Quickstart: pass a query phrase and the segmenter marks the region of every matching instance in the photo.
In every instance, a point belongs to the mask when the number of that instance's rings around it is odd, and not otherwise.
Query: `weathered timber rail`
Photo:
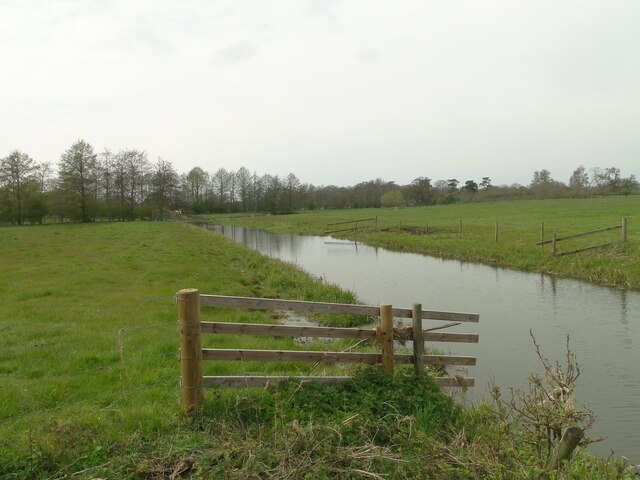
[[[375,217],[362,219],[352,220],[345,221],[327,224],[325,234],[337,233],[342,232],[355,232],[359,230],[363,230],[369,228],[377,228],[377,216]],[[329,227],[334,227],[340,225],[346,225],[351,224],[351,226],[344,228],[329,230],[328,231]]]
[[[457,365],[472,366],[476,364],[476,357],[424,354],[424,341],[477,343],[479,339],[477,334],[434,332],[464,322],[479,322],[478,314],[446,312],[423,310],[421,304],[415,304],[412,309],[394,308],[390,305],[373,306],[212,295],[200,295],[197,289],[184,289],[177,294],[180,317],[181,351],[181,378],[182,404],[186,411],[191,411],[200,407],[203,403],[205,387],[258,387],[273,383],[289,377],[283,376],[203,376],[203,360],[232,361],[265,361],[326,362],[382,364],[384,372],[392,376],[395,364],[413,364],[417,374],[423,374],[424,365]],[[256,310],[285,310],[301,312],[342,313],[380,317],[380,324],[376,329],[320,327],[212,322],[200,322],[199,317],[200,306],[234,308],[246,308]],[[200,334],[222,334],[371,339],[381,346],[382,353],[276,350],[202,349]],[[473,386],[475,379],[456,376],[434,378],[440,386],[455,387]],[[298,381],[323,383],[350,380],[349,376],[300,376],[292,378]],[[413,341],[413,354],[394,354],[394,344],[396,338]],[[421,329],[423,319],[439,320],[453,322],[425,330]],[[412,318],[412,327],[393,328],[393,317]]]
[[[555,256],[562,256],[599,248],[610,246],[618,243],[617,241],[609,242],[580,248],[565,252],[559,253],[557,251],[557,243],[561,241],[582,237],[619,229],[621,230],[621,236],[620,241],[625,242],[627,241],[627,218],[623,217],[620,225],[616,225],[599,229],[561,237],[557,237],[556,233],[552,233],[552,240],[544,240],[544,224],[541,225],[541,230],[542,240],[536,243],[537,246],[552,244],[552,254]]]

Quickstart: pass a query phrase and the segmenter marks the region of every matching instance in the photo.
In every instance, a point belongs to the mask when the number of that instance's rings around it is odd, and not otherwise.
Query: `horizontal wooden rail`
[[[582,248],[560,253],[557,253],[556,256],[562,256],[577,253],[594,249],[607,247],[610,246],[615,245],[619,242],[608,242],[610,243],[606,243]]]
[[[349,228],[336,230],[326,231],[325,234],[330,234],[343,232],[361,230],[362,230],[373,227],[370,225],[360,226],[356,226]]]
[[[586,236],[591,234],[603,232],[622,228],[622,225],[613,226],[600,229],[567,236],[563,237],[556,237],[556,242],[563,240]],[[537,242],[536,245],[544,245],[553,243],[553,240],[547,240],[545,241]]]
[[[201,322],[201,332],[211,334],[239,334],[296,337],[347,338],[376,339],[376,329],[339,328],[335,327],[322,327],[258,324],[233,323],[221,322]],[[479,338],[478,334],[446,333],[434,333],[424,329],[423,334],[424,340],[435,342],[478,343]]]
[[[304,383],[310,382],[323,384],[336,382],[349,381],[353,377],[345,376],[299,376],[295,377],[279,376],[204,376],[202,385],[206,388],[216,387],[227,388],[262,387],[267,385],[276,383],[283,380],[290,379],[293,381]],[[466,377],[434,377],[433,379],[438,386],[449,387],[469,387],[474,386],[474,379]]]
[[[371,316],[380,316],[380,306],[372,306],[319,302],[258,298],[211,295],[200,295],[200,306],[210,307],[243,308],[258,310],[282,310],[302,312],[364,315]],[[432,311],[423,310],[420,317],[424,319],[469,322],[479,322],[479,314]],[[393,308],[392,313],[394,317],[403,318],[412,318],[412,309],[406,308]]]
[[[260,387],[289,377],[301,382],[312,381],[322,383],[337,381],[347,381],[350,377],[233,376],[215,377],[202,375],[203,360],[235,361],[326,362],[381,364],[386,375],[393,376],[394,364],[413,364],[417,375],[423,375],[423,365],[455,365],[476,366],[476,357],[441,355],[424,355],[424,341],[477,343],[479,336],[475,334],[444,333],[435,331],[458,325],[462,322],[479,322],[478,314],[424,311],[421,304],[415,303],[411,309],[395,308],[388,304],[375,306],[214,295],[200,295],[197,289],[183,289],[178,292],[176,299],[179,306],[181,380],[182,402],[184,410],[190,413],[200,409],[203,403],[203,388],[215,386],[228,387]],[[341,313],[380,317],[380,324],[374,329],[237,323],[223,322],[201,322],[199,316],[201,306],[229,308],[244,308],[256,310],[281,310],[323,313]],[[201,333],[236,335],[240,334],[298,337],[354,338],[375,340],[382,349],[382,353],[357,352],[257,350],[201,348]],[[453,375],[434,379],[441,386],[466,388],[474,385],[474,379]],[[394,354],[394,340],[413,340],[413,354]],[[412,327],[393,328],[393,316],[412,319]],[[423,330],[422,318],[448,321]]]
[[[203,360],[253,361],[281,361],[304,362],[335,362],[376,364],[382,362],[382,354],[376,353],[344,352],[318,351],[265,350],[219,349],[202,349]],[[472,366],[476,364],[476,357],[438,355],[424,355],[424,363],[431,365],[461,365]],[[396,364],[413,364],[413,354],[396,354],[393,356]]]
[[[345,224],[369,221],[374,221],[378,218],[377,217],[374,217],[370,218],[354,220],[344,221],[333,223],[326,224],[326,226],[332,226]]]

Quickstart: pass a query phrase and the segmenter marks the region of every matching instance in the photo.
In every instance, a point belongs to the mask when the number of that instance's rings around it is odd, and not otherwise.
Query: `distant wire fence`
[[[352,220],[326,224],[325,233],[326,235],[334,233],[345,232],[355,232],[370,229],[378,229],[378,217],[376,217]],[[339,225],[338,229],[334,228]]]
[[[418,236],[445,235],[455,235],[461,238],[468,234],[475,239],[480,235],[485,235],[490,232],[492,240],[497,244],[504,232],[519,235],[526,230],[533,235],[539,231],[540,241],[536,243],[537,246],[551,244],[553,256],[562,256],[615,245],[621,242],[626,242],[628,237],[627,218],[622,218],[621,224],[572,235],[559,236],[554,232],[551,240],[545,239],[545,223],[541,222],[538,226],[497,220],[491,225],[480,225],[476,222],[470,222],[466,223],[461,219],[454,223],[432,222],[425,222],[421,224],[416,224],[415,220],[408,222],[400,219],[395,223],[388,223],[384,225],[378,221],[378,217],[364,219],[352,220],[333,223],[326,225],[325,235],[336,233],[352,233],[372,229],[380,231],[385,231],[398,229],[402,232]],[[617,241],[612,241],[596,245],[592,245],[561,253],[557,253],[557,242],[609,231],[621,229],[621,238]],[[338,229],[328,229],[338,225],[346,227]]]
[[[627,242],[627,218],[623,217],[620,225],[616,225],[586,232],[560,237],[554,232],[551,240],[544,240],[544,224],[542,224],[542,240],[535,244],[539,246],[551,244],[552,246],[552,255],[557,256],[561,256],[578,253],[589,250],[611,246],[620,242]],[[557,252],[557,243],[561,241],[578,238],[610,231],[621,229],[621,237],[618,241],[614,241],[580,248],[560,253]]]

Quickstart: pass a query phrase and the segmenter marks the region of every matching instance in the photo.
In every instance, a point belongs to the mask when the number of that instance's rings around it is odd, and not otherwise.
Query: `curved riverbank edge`
[[[363,231],[354,233],[344,232],[331,235],[332,237],[364,243],[370,246],[384,248],[391,251],[412,253],[465,262],[470,262],[525,272],[549,275],[559,278],[574,279],[601,286],[625,290],[640,291],[640,247],[635,240],[615,244],[605,248],[568,256],[552,256],[548,248],[534,247],[523,247],[501,244],[495,245],[465,243],[464,238],[426,239],[411,233],[411,226],[399,227]],[[214,216],[198,217],[193,221],[241,226],[261,229],[274,233],[287,233],[301,235],[329,236],[319,229],[290,221],[293,216],[264,216],[258,217],[218,215]],[[282,217],[289,217],[287,222],[282,222]]]

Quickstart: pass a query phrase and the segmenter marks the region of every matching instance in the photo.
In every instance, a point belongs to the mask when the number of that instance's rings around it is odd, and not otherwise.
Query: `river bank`
[[[584,280],[595,284],[640,291],[640,197],[604,197],[602,198],[546,200],[520,200],[395,209],[368,209],[307,211],[299,214],[266,216],[234,215],[208,215],[202,217],[208,222],[259,228],[274,232],[284,232],[308,235],[323,235],[328,231],[349,227],[329,227],[333,223],[377,217],[376,227],[356,232],[343,231],[331,235],[389,249],[489,264],[524,271],[541,273]],[[628,218],[627,242],[620,242],[621,232],[616,230],[568,240],[559,244],[562,251],[569,251],[591,245],[614,242],[611,246],[566,256],[552,256],[550,246],[536,246],[542,238],[549,240],[552,234],[567,236],[620,224],[623,217]],[[499,237],[496,243],[496,222]]]
[[[302,388],[296,385],[274,389],[207,391],[204,411],[193,418],[180,413],[179,400],[175,291],[191,286],[207,293],[353,303],[354,295],[283,262],[270,259],[196,228],[174,223],[131,222],[82,225],[55,225],[0,229],[0,261],[3,266],[0,288],[2,340],[0,366],[0,478],[106,478],[141,479],[181,478],[200,479],[215,477],[261,479],[340,478],[363,479],[388,475],[392,478],[449,480],[463,478],[529,478],[543,463],[533,450],[515,438],[516,426],[501,420],[493,408],[457,408],[425,379],[424,385],[401,372],[393,386],[374,371],[356,373],[360,387],[345,390]],[[567,472],[568,478],[584,478],[588,471],[602,478],[632,479],[622,460],[594,457],[580,448]],[[309,365],[280,365],[261,362],[225,365],[221,362],[208,368],[213,375],[252,372],[296,374],[308,371]],[[204,309],[202,320],[262,323],[278,322],[267,312],[231,311],[227,309]],[[248,339],[240,348],[301,349],[288,338]],[[231,340],[222,335],[207,340],[206,346],[225,348]],[[345,326],[356,319],[344,318]]]

